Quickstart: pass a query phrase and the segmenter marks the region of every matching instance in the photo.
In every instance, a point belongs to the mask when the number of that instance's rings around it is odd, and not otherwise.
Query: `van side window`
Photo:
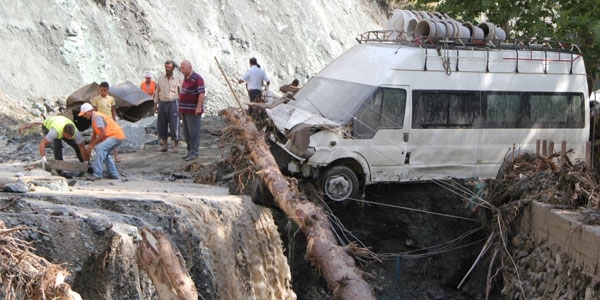
[[[532,127],[537,127],[546,128],[550,127],[571,128],[583,127],[584,125],[583,98],[579,95],[564,95],[542,94],[531,94],[529,101],[531,108],[531,119],[536,121],[535,122]]]
[[[585,125],[584,99],[582,94],[570,93],[530,92],[482,92],[485,121],[481,124],[481,128],[583,128]]]
[[[412,128],[583,128],[585,124],[585,111],[583,94],[577,93],[531,92],[473,91],[435,91],[413,90],[413,103]]]
[[[354,127],[355,137],[360,138],[372,138],[378,130],[384,128],[402,128],[404,120],[407,93],[405,89],[381,87],[376,90],[364,103],[355,116]]]
[[[472,128],[476,119],[480,114],[480,103],[478,100],[479,96],[477,92],[469,91],[413,91],[413,119],[412,128]]]
[[[529,115],[525,108],[521,104],[521,95],[505,92],[490,92],[484,94],[484,104],[483,102],[484,110],[484,124],[482,124],[481,128],[518,128],[517,124],[523,120],[525,115]]]

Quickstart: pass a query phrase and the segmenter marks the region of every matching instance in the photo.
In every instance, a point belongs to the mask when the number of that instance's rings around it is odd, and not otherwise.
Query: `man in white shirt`
[[[260,67],[257,61],[254,57],[249,60],[250,67],[244,75],[239,80],[240,84],[246,81],[249,97],[251,102],[260,102],[262,94],[261,88],[264,81],[268,87],[270,83],[269,79],[264,71]],[[250,114],[253,108],[250,106],[247,112]]]

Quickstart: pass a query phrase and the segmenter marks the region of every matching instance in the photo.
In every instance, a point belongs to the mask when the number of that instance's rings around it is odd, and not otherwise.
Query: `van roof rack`
[[[377,43],[394,44],[412,46],[417,46],[425,48],[436,48],[441,46],[445,48],[454,49],[489,49],[491,48],[513,50],[530,50],[554,52],[576,53],[581,54],[580,48],[575,44],[569,42],[548,40],[530,40],[520,39],[495,40],[485,38],[476,40],[471,38],[459,38],[420,36],[413,33],[408,33],[395,30],[377,30],[375,31],[369,31],[362,33],[356,39],[359,44],[366,43]]]

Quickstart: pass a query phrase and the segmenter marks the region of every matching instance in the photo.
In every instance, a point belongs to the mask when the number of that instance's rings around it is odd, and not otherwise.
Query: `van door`
[[[362,146],[355,150],[365,158],[370,168],[370,182],[389,181],[398,181],[406,177],[407,171],[404,165],[407,158],[408,126],[409,121],[406,116],[409,91],[409,86],[381,86],[364,103],[355,115],[353,121],[353,134],[356,144]]]

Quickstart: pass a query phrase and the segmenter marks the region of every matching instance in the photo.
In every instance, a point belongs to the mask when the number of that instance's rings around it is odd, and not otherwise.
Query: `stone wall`
[[[550,206],[534,202],[525,212],[521,224],[519,233],[512,238],[510,246],[513,261],[506,255],[503,264],[504,287],[502,293],[505,299],[600,299],[600,276],[598,268],[598,248],[594,246],[600,241],[596,226],[585,225],[578,221],[576,213],[563,210],[551,209]],[[518,268],[518,277],[514,266]]]

